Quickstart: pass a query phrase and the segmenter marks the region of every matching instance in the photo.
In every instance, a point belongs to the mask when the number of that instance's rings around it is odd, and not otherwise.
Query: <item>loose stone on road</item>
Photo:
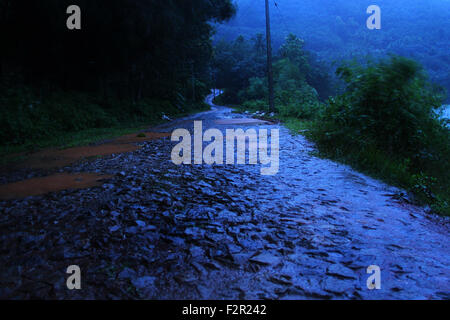
[[[202,120],[204,129],[215,128],[222,130],[235,127],[280,130],[280,168],[276,176],[261,176],[258,165],[174,165],[169,159],[174,144],[169,137],[139,143],[141,147],[136,151],[112,155],[64,167],[62,173],[94,172],[112,176],[101,185],[86,189],[68,190],[20,199],[0,201],[0,266],[0,298],[36,298],[99,299],[122,298],[173,299],[450,299],[449,219],[427,215],[425,209],[397,200],[394,196],[399,190],[357,172],[346,166],[310,155],[315,146],[300,135],[293,135],[283,126],[262,122],[247,121],[247,116],[233,113],[231,109],[213,105],[212,110],[174,121],[153,129],[162,133],[169,133],[178,128],[193,130],[193,120]],[[68,291],[66,285],[66,270],[69,265],[79,265],[82,271],[82,290]],[[377,265],[381,270],[381,290],[367,289],[367,267]],[[14,177],[4,177],[3,181],[11,181]]]

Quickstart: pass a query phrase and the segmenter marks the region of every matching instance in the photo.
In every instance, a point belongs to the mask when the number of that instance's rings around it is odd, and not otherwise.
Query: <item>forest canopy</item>
[[[424,66],[432,81],[444,87],[450,92],[450,1],[446,0],[380,0],[375,3],[381,8],[381,30],[369,30],[366,26],[366,21],[369,16],[365,11],[374,2],[362,0],[277,0],[270,3],[272,26],[272,35],[275,52],[284,42],[286,38],[291,32],[305,41],[305,49],[316,55],[319,61],[329,66],[334,62],[370,55],[379,58],[391,53],[414,59]],[[235,17],[225,24],[217,26],[216,41],[233,41],[240,35],[249,40],[256,34],[265,32],[265,12],[264,1],[244,0],[236,0],[238,10]]]
[[[82,29],[78,31],[68,30],[66,26],[66,9],[74,1],[60,0],[37,1],[23,0],[8,1],[1,0],[0,30],[2,39],[1,62],[1,70],[2,74],[14,71],[22,76],[27,84],[37,85],[45,81],[69,90],[113,91],[123,97],[139,98],[145,95],[160,95],[174,96],[174,92],[182,91],[183,85],[193,68],[196,74],[202,75],[211,51],[210,38],[213,30],[209,22],[220,22],[231,17],[234,9],[230,1],[214,0],[172,1],[150,0],[80,0],[76,3],[82,10]]]
[[[107,127],[127,119],[136,118],[143,121],[158,114],[160,110],[178,112],[189,110],[191,102],[201,102],[209,87],[210,76],[209,63],[212,52],[211,36],[214,30],[212,24],[224,21],[232,17],[236,10],[230,0],[80,0],[75,2],[81,9],[82,30],[70,30],[66,27],[67,9],[74,1],[62,0],[35,1],[31,0],[0,0],[0,36],[2,43],[0,54],[0,105],[2,109],[0,120],[2,144],[19,144],[30,140],[30,136],[44,138],[62,131],[98,127]]]

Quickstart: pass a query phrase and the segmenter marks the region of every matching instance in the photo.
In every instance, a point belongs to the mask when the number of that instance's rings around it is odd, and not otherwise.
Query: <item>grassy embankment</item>
[[[371,63],[366,66],[357,65],[347,65],[338,69],[338,74],[347,84],[346,92],[323,103],[318,107],[317,102],[312,106],[301,105],[294,115],[289,115],[284,106],[278,104],[275,118],[280,120],[295,133],[300,133],[316,143],[318,151],[316,155],[346,164],[361,172],[407,191],[415,203],[429,205],[432,212],[450,217],[450,135],[448,121],[439,117],[436,113],[443,100],[443,96],[428,82],[421,69],[414,61],[398,57],[394,57],[375,63]],[[247,101],[235,108],[240,111],[268,110],[263,102]],[[227,104],[218,97],[217,104]],[[399,198],[411,198],[404,194],[400,194]],[[302,117],[297,114],[306,114],[310,116]]]
[[[172,118],[184,116],[208,109],[210,107],[204,103],[186,104],[182,107],[177,107],[168,101],[158,100],[147,100],[134,104],[124,101],[101,101],[87,95],[60,93],[51,96],[42,101],[28,91],[23,90],[11,90],[0,97],[0,105],[2,109],[0,116],[0,165],[22,160],[27,157],[27,154],[44,148],[55,147],[63,149],[97,143],[127,134],[141,131],[164,122],[163,115]]]

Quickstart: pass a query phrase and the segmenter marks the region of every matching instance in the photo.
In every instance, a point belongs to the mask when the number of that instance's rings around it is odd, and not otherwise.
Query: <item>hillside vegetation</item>
[[[274,59],[274,77],[276,116],[296,131],[300,130],[317,143],[321,155],[350,164],[358,169],[413,192],[419,202],[430,204],[434,212],[449,215],[450,187],[450,141],[449,122],[440,117],[445,91],[431,82],[422,66],[412,59],[394,55],[362,61],[358,59],[341,62],[333,78],[305,48],[305,41],[291,34],[280,47]],[[248,40],[241,36],[232,42],[222,41],[217,43],[214,62],[219,74],[219,83],[226,91],[220,98],[220,103],[236,105],[242,110],[264,111],[267,116],[268,87],[265,72],[264,58],[265,52],[264,37],[259,34]],[[339,79],[340,93],[325,99],[330,92],[335,79]]]
[[[274,48],[278,49],[291,32],[305,41],[305,48],[333,73],[340,61],[368,56],[381,57],[391,53],[411,58],[421,63],[429,75],[431,80],[450,90],[450,1],[446,0],[380,0],[375,3],[363,0],[350,1],[346,0],[278,0],[270,1],[271,7],[272,31]],[[226,24],[217,27],[216,41],[224,40],[233,41],[241,35],[248,39],[259,33],[265,33],[265,13],[264,1],[244,0],[236,0],[238,10],[236,16]],[[369,30],[366,26],[366,21],[369,16],[366,12],[368,5],[377,4],[381,9],[381,30]],[[450,103],[450,96],[446,101]]]

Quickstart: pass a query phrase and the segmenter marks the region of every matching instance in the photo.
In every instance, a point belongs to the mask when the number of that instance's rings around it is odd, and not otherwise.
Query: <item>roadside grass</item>
[[[324,159],[329,159],[349,166],[358,171],[388,184],[404,190],[410,194],[402,193],[395,196],[409,201],[413,195],[412,199],[415,204],[422,205],[429,205],[432,212],[443,216],[450,216],[450,201],[449,188],[444,186],[440,188],[434,188],[432,195],[429,189],[429,182],[426,177],[411,173],[408,169],[408,163],[401,159],[393,156],[375,148],[357,149],[348,144],[345,140],[328,147],[318,143],[321,137],[315,135],[315,130],[318,124],[313,120],[305,119],[301,119],[294,117],[284,117],[276,113],[271,119],[278,120],[294,134],[301,134],[316,144],[317,150],[311,154]],[[249,110],[243,106],[233,105],[232,107],[236,113],[254,112],[257,110]]]
[[[120,126],[112,128],[96,128],[81,130],[83,131],[62,133],[51,138],[39,140],[20,145],[12,145],[0,146],[0,159],[4,161],[7,156],[13,157],[17,154],[32,152],[45,148],[52,147],[63,149],[80,146],[87,145],[105,140],[112,139],[122,135],[129,134],[143,129],[146,127],[142,126],[135,126],[131,127],[127,126]]]
[[[413,202],[420,205],[429,205],[432,212],[444,216],[450,216],[450,198],[448,186],[440,186],[440,188],[433,188],[433,191],[430,190],[430,181],[427,181],[427,177],[411,173],[408,169],[408,163],[404,160],[377,149],[373,148],[358,149],[351,146],[345,141],[341,141],[331,146],[327,147],[319,143],[320,138],[314,134],[315,125],[314,121],[305,120],[293,118],[280,119],[287,128],[294,134],[301,134],[310,140],[316,143],[317,151],[312,154],[320,158],[330,159],[349,166],[360,172],[406,191],[413,195]],[[402,193],[396,196],[409,200],[408,194]],[[433,181],[432,184],[438,184],[438,181]]]
[[[32,139],[24,144],[16,145],[0,145],[0,166],[4,166],[8,164],[25,160],[28,154],[47,148],[52,148],[64,149],[102,143],[106,141],[114,139],[121,136],[133,133],[137,134],[141,131],[150,129],[155,126],[169,121],[166,120],[160,120],[151,119],[143,121],[132,121],[120,123],[114,126],[102,128],[92,128],[71,132],[62,132],[51,137],[42,139]],[[167,115],[175,119],[187,116],[211,109],[207,104],[199,104],[199,107],[186,111]]]

